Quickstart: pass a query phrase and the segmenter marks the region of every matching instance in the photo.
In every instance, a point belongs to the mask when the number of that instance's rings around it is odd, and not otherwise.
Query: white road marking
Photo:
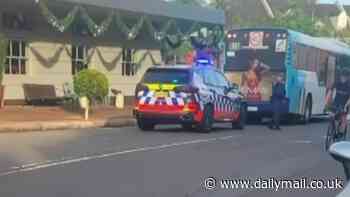
[[[101,159],[116,156],[129,154],[133,153],[151,151],[155,150],[159,150],[176,147],[195,144],[212,142],[217,141],[221,141],[231,139],[236,137],[240,137],[242,135],[237,135],[233,136],[216,137],[216,138],[201,139],[189,141],[179,142],[168,144],[138,148],[122,151],[116,152],[97,155],[81,157],[80,158],[70,159],[62,161],[46,161],[49,163],[38,163],[28,164],[24,165],[19,168],[11,168],[14,169],[6,172],[2,172],[0,173],[0,177],[2,176],[6,176],[19,173],[22,172],[26,172],[38,170],[56,166],[58,166],[70,164],[77,163],[85,161]]]
[[[310,144],[314,143],[310,140],[294,140],[296,141],[291,141],[292,143],[301,144]]]

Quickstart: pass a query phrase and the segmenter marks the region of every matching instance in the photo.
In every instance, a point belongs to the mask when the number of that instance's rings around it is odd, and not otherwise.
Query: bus
[[[271,115],[272,111],[271,99],[273,82],[278,75],[283,75],[285,80],[287,97],[283,103],[282,111],[300,119],[305,123],[309,121],[313,115],[324,114],[327,90],[334,84],[338,68],[346,66],[350,66],[350,48],[346,44],[331,38],[324,38],[314,37],[298,32],[286,29],[274,28],[248,28],[246,29],[237,29],[229,31],[226,38],[226,57],[225,72],[230,81],[238,85],[248,104],[248,113],[257,115],[261,118],[265,116]]]

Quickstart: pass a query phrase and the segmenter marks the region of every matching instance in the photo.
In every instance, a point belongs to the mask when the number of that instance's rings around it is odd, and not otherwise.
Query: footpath
[[[99,106],[91,110],[89,120],[85,121],[83,117],[83,112],[79,111],[70,111],[59,106],[48,107],[18,106],[6,106],[0,110],[0,132],[12,132],[35,131],[60,130],[65,129],[99,128],[106,127],[116,127],[135,126],[135,121],[132,115],[132,107],[128,106],[123,109],[117,109],[111,106]]]

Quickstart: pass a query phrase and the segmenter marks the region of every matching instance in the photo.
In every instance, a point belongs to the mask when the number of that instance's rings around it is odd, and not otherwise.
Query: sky
[[[319,0],[320,3],[333,3],[337,0]],[[345,5],[350,5],[350,0],[338,0]]]

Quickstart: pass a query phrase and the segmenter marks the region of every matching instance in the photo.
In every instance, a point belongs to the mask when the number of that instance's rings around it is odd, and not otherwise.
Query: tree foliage
[[[86,69],[82,71],[81,71],[76,75],[74,77],[74,90],[76,94],[80,97],[86,97],[91,101],[102,101],[108,94],[109,87],[109,83],[107,77],[102,73],[96,70],[92,69]]]
[[[217,9],[220,9],[225,10],[227,8],[227,4],[225,0],[209,0],[209,1],[208,5]]]
[[[229,28],[237,26],[240,27],[277,27],[286,28],[312,35],[317,36],[330,36],[334,34],[332,28],[329,27],[330,23],[328,18],[319,18],[315,16],[312,16],[311,10],[316,6],[315,0],[287,0],[288,4],[282,8],[276,9],[272,3],[273,10],[275,17],[273,18],[258,16],[256,18],[250,17],[244,18],[237,12],[236,8],[232,8],[231,4],[232,2],[225,0],[210,0],[208,4],[212,7],[221,9],[225,10],[227,18],[227,27]],[[323,25],[315,25],[318,23]]]
[[[311,15],[306,8],[304,0],[293,0],[288,2],[288,8],[281,10],[277,10],[275,13],[275,18],[271,19],[270,24],[275,27],[281,27],[286,28],[305,33],[310,35],[319,36],[329,36],[330,32],[326,29],[324,25],[322,26],[317,26],[315,22],[323,20]],[[324,21],[321,22],[324,24]]]
[[[200,6],[205,6],[206,4],[206,0],[172,0],[169,2],[172,2],[184,5]]]

